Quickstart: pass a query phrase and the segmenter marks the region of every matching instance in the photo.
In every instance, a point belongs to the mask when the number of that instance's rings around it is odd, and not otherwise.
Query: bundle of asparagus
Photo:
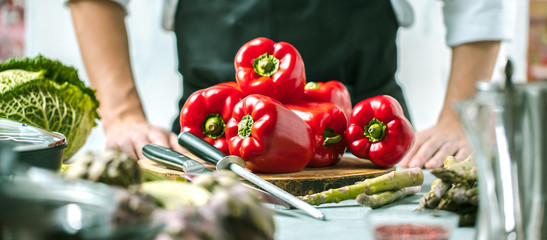
[[[438,178],[431,184],[431,190],[420,199],[420,207],[423,209],[427,208],[431,209],[446,210],[460,214],[459,226],[470,226],[475,224],[478,205],[477,171],[475,162],[472,156],[461,162],[457,162],[453,156],[449,156],[445,158],[443,167],[432,169],[431,173]]]
[[[391,172],[378,177],[369,179],[347,186],[309,195],[298,197],[308,203],[314,205],[318,205],[326,203],[335,203],[349,199],[356,199],[359,204],[373,208],[381,207],[403,197],[415,194],[420,191],[424,179],[422,170],[419,168],[410,168]]]

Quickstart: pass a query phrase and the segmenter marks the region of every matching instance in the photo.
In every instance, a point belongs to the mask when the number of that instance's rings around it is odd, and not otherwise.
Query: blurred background
[[[399,53],[397,78],[402,86],[410,105],[410,109],[416,130],[423,130],[436,122],[444,97],[445,88],[450,68],[450,52],[445,43],[445,31],[441,9],[444,1],[436,0],[409,0],[415,11],[415,22],[411,27],[400,29],[398,37]],[[176,48],[174,34],[161,29],[161,13],[163,1],[155,0],[131,0],[126,20],[130,39],[131,57],[138,89],[148,117],[153,124],[170,128],[172,120],[178,113],[176,104],[181,93],[180,85],[181,77],[177,70]],[[87,82],[87,76],[81,60],[68,7],[64,6],[61,0],[0,0],[2,6],[0,36],[0,46],[13,43],[13,53],[31,57],[41,54],[47,57],[59,60],[78,69],[81,79]],[[505,58],[510,57],[516,65],[515,78],[523,81],[527,76],[528,27],[530,22],[528,1],[515,0],[514,13],[517,19],[514,30],[515,36],[513,41],[504,43],[493,79],[500,79]],[[102,149],[104,142],[104,136],[100,124],[92,132],[79,154],[91,150]],[[8,5],[17,8],[17,13],[12,9],[6,9]],[[18,19],[23,19],[24,25],[19,24]],[[8,33],[16,32],[14,36],[9,36]]]

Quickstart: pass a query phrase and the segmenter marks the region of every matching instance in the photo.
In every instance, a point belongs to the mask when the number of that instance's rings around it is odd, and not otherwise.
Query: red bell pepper
[[[304,64],[303,59],[295,47],[288,43],[284,42],[280,42],[276,43],[267,38],[259,37],[244,44],[237,52],[234,63],[236,71],[236,79],[243,93],[247,95],[254,94],[260,94],[268,96],[278,100],[284,103],[301,98],[303,94],[306,80]]]
[[[378,166],[385,167],[390,167],[398,163],[408,151],[413,143],[415,134],[413,129],[409,121],[404,116],[402,108],[398,101],[391,96],[383,95],[373,97],[363,100],[357,104],[353,109],[348,128],[346,130],[345,135],[349,151],[357,157],[369,159]]]
[[[327,82],[308,82],[305,86],[304,95],[302,99],[306,101],[315,102],[330,102],[335,104],[339,106],[343,111],[346,115],[347,121],[349,122],[352,110],[352,105],[350,95],[348,90],[344,84],[336,80],[332,80]]]
[[[295,172],[304,168],[310,161],[313,153],[312,132],[311,128],[297,115],[278,101],[266,96],[258,94],[254,94],[246,97],[239,102],[234,108],[232,117],[228,122],[226,126],[226,137],[228,141],[230,149],[230,153],[241,157],[245,160],[247,168],[253,172],[274,173],[282,173]]]
[[[344,133],[348,125],[345,114],[340,107],[333,103],[327,102],[303,102],[296,104],[287,104],[285,105],[303,119],[311,128],[313,132],[314,152],[310,162],[308,163],[307,167],[324,167],[337,164],[342,157],[346,149],[346,145],[344,139]]]
[[[241,90],[238,84],[236,83],[238,82],[233,81],[229,81],[227,82],[223,82],[216,85],[225,86],[230,86],[235,88],[239,90]]]
[[[226,122],[231,118],[233,107],[244,97],[242,92],[235,87],[224,84],[220,84],[208,88],[196,91],[188,98],[180,112],[180,119],[181,131],[188,131],[193,133],[212,144],[224,153],[229,155],[229,149],[225,134],[225,128]]]

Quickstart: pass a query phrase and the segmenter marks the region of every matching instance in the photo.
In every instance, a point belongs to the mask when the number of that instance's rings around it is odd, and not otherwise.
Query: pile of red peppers
[[[358,157],[368,159],[380,167],[390,167],[398,163],[410,148],[414,140],[414,132],[412,126],[404,116],[400,104],[392,97],[383,95],[363,100],[352,107],[349,93],[344,84],[335,80],[324,82],[307,82],[303,59],[295,47],[287,42],[274,42],[268,38],[260,37],[245,43],[237,53],[234,61],[236,82],[227,82],[194,92],[185,103],[180,114],[181,131],[189,131],[203,138],[225,153],[242,157],[246,162],[246,167],[253,172],[272,173],[286,173],[299,171],[306,167],[327,167],[338,163],[347,150]]]

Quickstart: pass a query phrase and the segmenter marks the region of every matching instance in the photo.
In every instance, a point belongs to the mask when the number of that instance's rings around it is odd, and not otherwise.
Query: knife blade
[[[174,170],[180,170],[184,172],[180,176],[189,181],[192,181],[197,175],[214,172],[207,168],[200,163],[191,158],[188,157],[183,154],[166,147],[155,144],[146,144],[142,149],[143,155],[152,161]],[[262,190],[245,183],[241,183],[257,195],[259,199],[263,202],[281,206],[284,208],[290,208],[290,205],[278,198]]]
[[[190,173],[196,175],[213,172],[200,163],[184,155],[169,148],[160,145],[154,144],[147,144],[142,148],[142,152],[144,156],[153,161],[167,167],[174,168],[177,170],[181,170],[186,173]]]
[[[233,155],[227,156],[222,152],[212,145],[194,134],[190,132],[181,132],[178,136],[178,143],[185,148],[191,153],[200,158],[208,162],[215,164],[218,170],[225,169],[232,171],[241,177],[251,182],[272,195],[277,197],[289,204],[303,211],[307,214],[319,220],[327,220],[324,214],[316,208],[265,180],[245,169],[245,162],[242,158]]]

